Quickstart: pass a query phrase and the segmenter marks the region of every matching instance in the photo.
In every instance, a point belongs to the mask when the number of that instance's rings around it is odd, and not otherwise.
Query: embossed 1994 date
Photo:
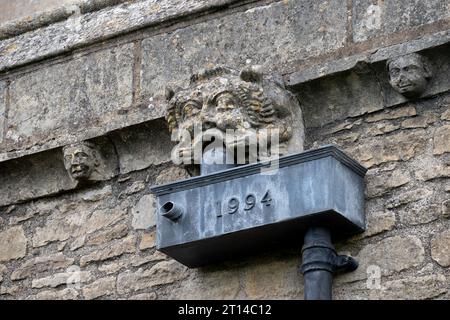
[[[244,212],[248,212],[255,208],[256,205],[266,206],[268,207],[273,205],[273,201],[269,190],[268,189],[260,199],[254,194],[252,193],[247,194],[244,199],[240,199],[237,197],[233,197],[229,198],[226,204],[225,210],[224,210],[222,201],[216,201],[216,217],[221,217],[225,214],[231,215],[236,213],[240,211]]]

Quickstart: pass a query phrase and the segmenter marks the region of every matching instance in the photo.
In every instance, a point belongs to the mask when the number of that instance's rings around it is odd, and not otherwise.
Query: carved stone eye
[[[400,69],[398,68],[394,68],[390,70],[390,72],[391,76],[395,77],[399,75],[400,71]]]
[[[184,104],[182,109],[182,113],[186,118],[186,116],[190,116],[194,114],[199,111],[200,107],[200,103],[199,102],[190,100]]]

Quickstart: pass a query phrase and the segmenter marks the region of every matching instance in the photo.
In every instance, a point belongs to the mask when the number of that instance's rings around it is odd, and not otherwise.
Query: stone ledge
[[[120,4],[126,2],[130,2],[130,0],[71,0],[58,5],[50,5],[48,8],[45,1],[41,6],[43,10],[40,10],[34,7],[32,9],[37,11],[29,16],[26,10],[21,16],[17,15],[10,20],[6,20],[0,24],[0,40],[11,37],[49,25],[66,19],[73,15],[87,13],[100,10],[104,8]]]
[[[372,49],[366,51],[340,58],[331,59],[317,63],[301,70],[290,73],[285,78],[287,85],[294,88],[298,85],[306,82],[346,71],[365,67],[365,65],[383,61],[396,56],[433,48],[450,42],[450,30],[445,30],[434,33],[401,43],[380,48],[376,50]]]
[[[9,69],[64,53],[79,47],[101,41],[136,30],[210,10],[217,9],[238,2],[250,2],[239,0],[166,0],[160,1],[148,0],[135,3],[125,4],[78,16],[35,30],[17,36],[0,42],[0,52],[3,57],[0,63],[0,72]]]

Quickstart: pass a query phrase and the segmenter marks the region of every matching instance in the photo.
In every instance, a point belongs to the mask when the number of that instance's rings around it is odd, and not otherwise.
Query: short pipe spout
[[[162,205],[160,209],[160,213],[166,218],[174,222],[180,218],[182,216],[183,212],[182,208],[170,201],[169,201]]]

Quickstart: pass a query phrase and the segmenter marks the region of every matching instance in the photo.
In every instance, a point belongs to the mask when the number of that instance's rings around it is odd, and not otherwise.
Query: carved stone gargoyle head
[[[93,142],[84,141],[79,143],[68,145],[63,148],[64,164],[67,171],[72,178],[73,179],[79,182],[95,181],[100,180],[98,176],[100,175],[99,169],[102,159],[101,153],[98,147]]]
[[[417,53],[413,53],[391,59],[387,61],[387,66],[389,73],[389,81],[391,85],[397,92],[410,99],[420,97],[425,91],[429,81],[432,76],[432,70],[429,61],[423,56]]]
[[[285,89],[281,77],[264,75],[260,66],[248,67],[240,72],[224,66],[219,66],[193,75],[188,88],[175,90],[167,89],[166,96],[168,103],[167,121],[172,134],[177,133],[179,142],[174,150],[178,156],[191,159],[193,163],[201,163],[193,149],[201,143],[200,149],[203,151],[207,145],[205,135],[213,130],[214,139],[220,139],[227,150],[235,149],[239,147],[247,148],[246,163],[262,160],[259,152],[257,158],[249,159],[248,150],[251,141],[258,141],[259,145],[263,142],[269,147],[276,140],[279,147],[277,155],[271,153],[271,157],[287,153],[289,148],[293,151],[302,151],[304,139],[303,120],[300,107],[292,93]],[[293,136],[294,131],[298,132],[294,149],[289,147],[289,142]],[[295,117],[297,129],[293,129]]]

